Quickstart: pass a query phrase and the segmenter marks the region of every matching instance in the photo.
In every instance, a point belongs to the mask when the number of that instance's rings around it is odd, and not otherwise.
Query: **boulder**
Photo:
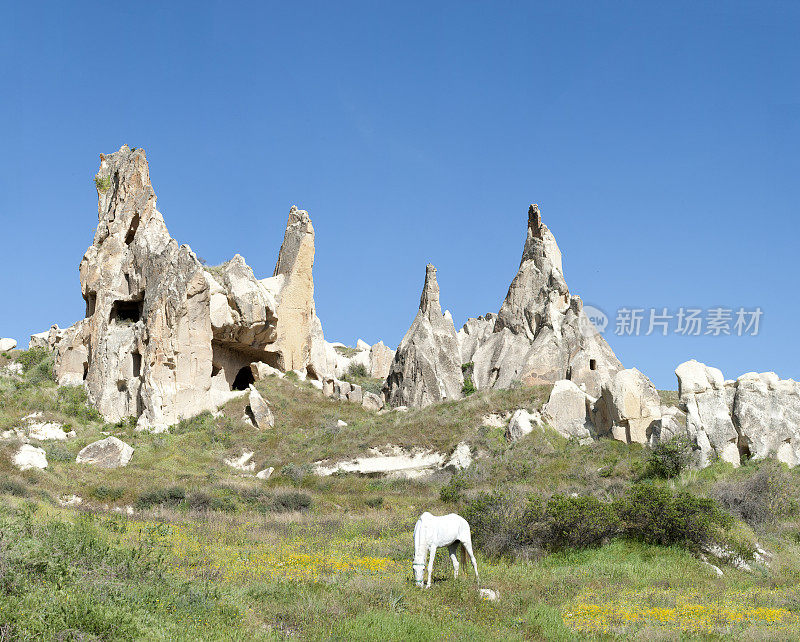
[[[568,379],[582,386],[593,396],[599,395],[602,384],[623,368],[611,349],[594,327],[584,311],[580,297],[570,294],[563,275],[561,253],[551,232],[542,222],[538,205],[529,207],[527,235],[519,269],[510,286],[490,333],[488,329],[490,321],[476,325],[475,346],[467,338],[467,331],[462,337],[462,357],[474,362],[473,382],[478,389],[509,387],[515,381],[527,385],[547,384]]]
[[[790,380],[780,380],[774,372],[766,373],[748,373],[739,377],[734,384],[735,393],[732,411],[734,421],[739,433],[739,443],[741,451],[754,459],[773,457],[792,467],[800,463],[800,383]]]
[[[254,381],[260,381],[266,379],[267,377],[274,376],[278,378],[282,378],[285,376],[283,372],[263,362],[254,362],[250,364],[250,368]]]
[[[78,454],[76,458],[76,463],[84,463],[94,465],[103,468],[110,469],[127,466],[133,456],[134,448],[115,437],[110,436],[106,438],[92,443],[83,448]]]
[[[452,321],[445,318],[442,312],[439,299],[439,290],[435,267],[429,264],[426,269],[426,276],[417,315],[398,348],[384,387],[384,392],[388,403],[393,406],[423,407],[436,402],[461,398],[463,382],[457,336]]]
[[[274,471],[274,467],[270,467],[260,471],[255,474],[256,478],[260,479],[265,480],[269,479]]]
[[[537,412],[531,413],[524,409],[519,409],[513,412],[506,428],[506,439],[512,442],[516,441],[529,434],[534,430],[534,426],[541,426],[542,422],[541,415]],[[493,425],[488,422],[484,423],[488,425]]]
[[[18,450],[13,456],[12,461],[13,465],[21,471],[32,469],[43,469],[47,468],[48,464],[45,450],[41,448],[28,444],[22,444]]]
[[[309,362],[314,318],[312,269],[314,250],[313,228],[307,213],[292,206],[273,278],[258,280],[240,255],[219,266],[205,268],[187,245],[180,245],[170,236],[156,202],[145,151],[124,146],[115,154],[103,155],[96,179],[98,198],[98,223],[94,239],[79,265],[81,288],[86,305],[86,317],[64,332],[52,328],[46,343],[55,350],[55,374],[59,384],[85,384],[91,401],[108,422],[135,415],[141,428],[160,429],[228,401],[232,390],[245,390],[255,377],[249,364],[258,361],[280,370],[303,369]],[[37,346],[45,341],[41,334],[31,338]]]
[[[347,400],[353,403],[362,404],[363,400],[363,393],[362,389],[360,385],[352,384],[349,392],[347,395]]]
[[[466,442],[459,442],[445,465],[445,468],[451,468],[457,471],[468,468],[472,464],[473,460],[470,445]]]
[[[9,338],[0,338],[0,352],[4,352],[12,350],[17,347],[17,341],[13,339]]]
[[[370,347],[369,360],[369,365],[368,372],[371,377],[381,379],[386,379],[389,373],[393,359],[396,352],[382,343],[384,342],[380,341]]]
[[[704,364],[693,360],[680,364],[675,371],[678,381],[680,401],[686,412],[687,433],[700,451],[700,465],[708,465],[713,454],[737,467],[740,463],[739,436],[732,417],[734,392],[732,386],[727,386],[720,370],[708,367]]]
[[[380,411],[383,407],[383,401],[380,395],[368,391],[363,393],[362,405],[365,409],[373,411]]]
[[[651,443],[652,434],[660,434],[661,406],[659,394],[652,382],[636,368],[622,370],[616,373],[611,381],[604,383],[601,394],[595,406],[595,421],[599,435],[610,434],[613,438],[623,442],[644,444]]]
[[[249,388],[249,404],[246,411],[255,427],[262,430],[273,428],[275,424],[274,416],[267,402],[252,384]]]
[[[548,402],[542,407],[542,420],[553,428],[561,435],[568,438],[574,437],[583,440],[591,440],[594,428],[591,422],[590,410],[595,400],[578,387],[572,380],[560,380],[555,383],[549,397]]]
[[[241,455],[238,457],[232,457],[223,459],[223,463],[232,468],[245,472],[253,472],[255,469],[255,462],[251,461],[255,453],[251,451],[243,450]]]

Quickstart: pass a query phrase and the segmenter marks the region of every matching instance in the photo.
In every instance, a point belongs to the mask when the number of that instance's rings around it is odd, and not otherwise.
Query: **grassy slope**
[[[469,491],[496,488],[538,493],[575,492],[614,496],[630,484],[644,461],[642,448],[605,440],[584,448],[545,430],[509,447],[500,430],[481,426],[485,413],[541,406],[547,388],[481,392],[464,401],[406,413],[371,414],[351,404],[328,400],[309,385],[274,378],[258,385],[275,410],[276,430],[258,433],[240,421],[245,400],[230,402],[219,419],[206,415],[175,427],[171,434],[150,435],[96,421],[78,405],[59,402],[59,391],[47,381],[20,387],[0,378],[0,430],[7,429],[32,410],[45,409],[47,417],[69,423],[79,435],[69,442],[45,446],[55,454],[47,471],[17,472],[10,465],[11,445],[0,443],[0,534],[0,640],[5,631],[26,639],[80,639],[82,633],[106,639],[445,639],[575,639],[613,633],[625,638],[674,639],[682,630],[686,636],[725,635],[756,639],[800,636],[800,607],[797,523],[785,522],[759,531],[759,540],[776,556],[771,568],[746,572],[727,567],[723,578],[685,551],[616,541],[600,549],[545,556],[525,562],[487,559],[477,551],[483,584],[500,592],[498,603],[479,600],[471,576],[454,582],[442,552],[436,560],[434,589],[420,592],[410,580],[411,531],[422,510],[441,513],[454,509],[438,498],[446,473],[421,482],[342,476],[319,479],[303,473],[304,466],[320,458],[350,457],[387,443],[447,450],[466,439],[482,457],[462,476]],[[106,433],[116,434],[137,448],[130,466],[106,472],[73,463],[79,448]],[[216,499],[221,510],[193,511],[188,501],[126,516],[105,510],[133,505],[143,493],[173,486]],[[758,466],[753,463],[736,472],[722,465],[684,475],[674,483],[703,494],[718,479],[747,477]],[[267,482],[231,470],[221,460],[244,449],[253,450],[259,467],[274,466],[277,473]],[[269,499],[289,488],[308,494],[315,501],[311,512],[275,513]],[[81,495],[90,514],[56,507],[59,495]],[[339,418],[349,423],[343,430],[333,427]]]

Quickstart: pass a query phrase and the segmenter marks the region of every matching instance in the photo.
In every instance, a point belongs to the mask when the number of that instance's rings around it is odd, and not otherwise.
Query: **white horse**
[[[416,523],[414,531],[414,560],[412,566],[417,586],[423,587],[425,563],[426,557],[429,552],[427,588],[430,588],[434,560],[437,548],[443,546],[448,546],[449,555],[452,561],[454,569],[454,577],[458,578],[459,564],[456,554],[457,550],[461,548],[461,562],[465,564],[465,551],[471,559],[476,575],[476,580],[479,584],[478,570],[472,547],[470,527],[467,521],[462,517],[456,514],[450,514],[443,516],[435,516],[428,512],[424,512]]]

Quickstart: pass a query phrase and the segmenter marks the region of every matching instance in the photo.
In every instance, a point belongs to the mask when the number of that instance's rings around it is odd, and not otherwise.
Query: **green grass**
[[[477,550],[482,585],[500,593],[497,603],[479,599],[471,572],[455,582],[444,550],[437,555],[432,589],[417,590],[411,579],[411,532],[420,512],[458,512],[476,494],[497,489],[514,495],[591,494],[606,502],[622,496],[643,473],[647,450],[606,439],[584,447],[545,428],[509,445],[502,429],[483,426],[483,416],[521,408],[540,409],[550,387],[475,392],[466,399],[402,413],[372,413],[355,404],[328,399],[307,383],[271,378],[256,384],[276,414],[276,428],[260,432],[241,422],[246,399],[233,400],[217,418],[208,413],[181,422],[165,434],[137,433],[131,423],[105,424],[88,405],[81,389],[59,389],[52,381],[47,354],[14,351],[27,368],[20,380],[0,376],[0,431],[19,425],[22,416],[38,410],[76,431],[75,439],[46,445],[51,465],[44,471],[19,472],[9,464],[15,443],[0,441],[0,639],[271,640],[293,638],[316,640],[466,639],[470,640],[683,639],[797,639],[800,635],[800,517],[794,501],[787,501],[776,519],[762,524],[733,526],[744,540],[756,540],[773,555],[771,565],[746,572],[721,562],[722,578],[689,551],[616,539],[598,548],[550,553],[535,551],[524,559],[495,558]],[[387,443],[447,452],[466,440],[477,459],[452,480],[448,471],[414,480],[342,475],[320,478],[309,474],[309,465],[319,459],[350,458]],[[770,462],[748,462],[738,470],[722,463],[654,483],[711,497],[722,484],[746,483]],[[112,433],[136,448],[130,465],[107,471],[74,463],[79,448]],[[267,482],[228,468],[222,460],[245,449],[255,452],[256,471],[272,465],[276,471]],[[782,492],[788,497],[800,496],[800,472],[782,470]],[[60,508],[57,500],[66,494],[84,498],[80,510]],[[124,513],[129,505],[138,507],[130,518]],[[340,418],[348,427],[332,429]]]

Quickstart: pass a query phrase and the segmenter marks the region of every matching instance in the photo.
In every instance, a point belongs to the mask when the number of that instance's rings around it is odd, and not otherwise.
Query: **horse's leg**
[[[427,588],[430,588],[432,579],[432,572],[434,561],[435,556],[437,548],[436,545],[431,545],[430,550],[428,564],[428,573]]]
[[[457,553],[460,545],[459,541],[455,541],[448,546],[449,555],[451,559],[453,565],[454,571],[454,578],[457,579],[459,572],[459,563],[457,557]]]
[[[479,586],[480,582],[478,572],[477,564],[474,556],[472,547],[471,538],[464,542],[463,545],[467,552],[472,562],[475,571],[476,577],[476,581]]]

